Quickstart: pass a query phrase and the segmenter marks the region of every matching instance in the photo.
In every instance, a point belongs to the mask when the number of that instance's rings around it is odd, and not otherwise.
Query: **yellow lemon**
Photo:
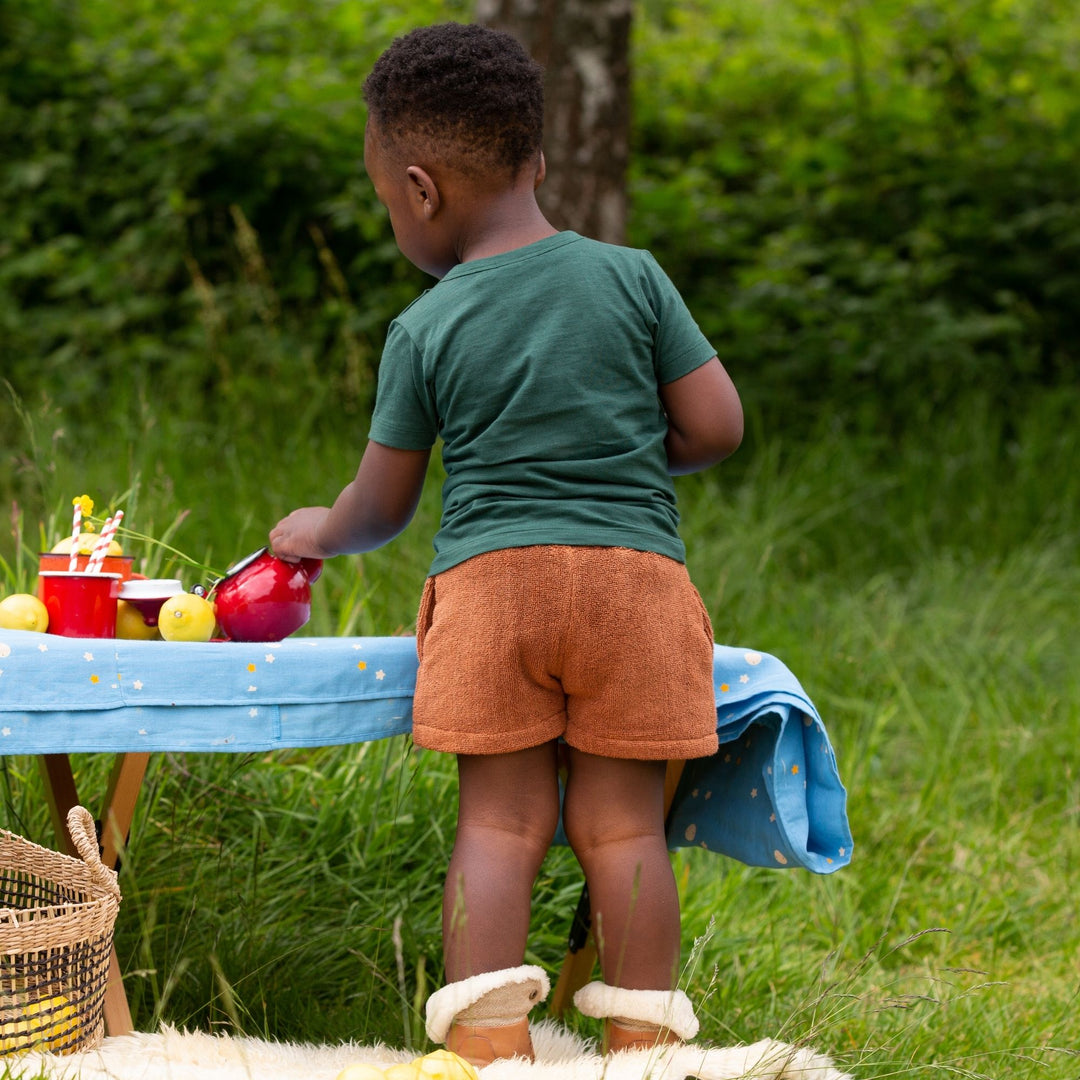
[[[0,628],[43,632],[47,630],[49,619],[47,610],[41,600],[32,594],[17,593],[9,596],[0,601]]]
[[[168,641],[189,641],[206,642],[212,637],[216,624],[216,616],[213,604],[205,598],[193,593],[180,593],[168,599],[162,604],[158,618],[158,628],[163,638]]]
[[[91,533],[79,533],[77,548],[79,554],[91,554],[100,538],[98,534]],[[52,547],[51,553],[70,553],[73,546],[72,536],[67,536]],[[119,556],[123,554],[121,545],[114,539],[109,542],[106,555],[113,556]]]
[[[0,1054],[32,1049],[53,1050],[72,1047],[79,1038],[80,1030],[76,1009],[64,995],[58,995],[39,1002],[32,1002],[3,1011],[6,1016],[11,1017],[13,1012],[19,1018],[6,1020],[0,1024]]]
[[[384,1080],[386,1074],[383,1069],[369,1064],[357,1063],[348,1066],[338,1074],[336,1080]]]
[[[418,1063],[416,1061],[409,1063],[402,1063],[393,1065],[386,1069],[383,1074],[386,1080],[420,1080],[420,1074],[418,1070]]]
[[[154,640],[160,637],[157,626],[148,626],[145,622],[141,613],[136,606],[122,599],[118,601],[116,627],[116,637],[120,639],[149,640]]]
[[[475,1067],[456,1054],[446,1049],[441,1049],[428,1054],[413,1062],[417,1069],[418,1080],[479,1080],[479,1075]]]

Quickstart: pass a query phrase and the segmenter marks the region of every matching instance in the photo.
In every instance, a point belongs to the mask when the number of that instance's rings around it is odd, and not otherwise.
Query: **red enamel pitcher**
[[[233,564],[222,578],[210,586],[209,597],[215,605],[219,629],[229,640],[247,642],[280,641],[308,622],[311,609],[311,585],[322,572],[322,560],[302,559],[296,562],[288,562],[272,554],[264,547]]]

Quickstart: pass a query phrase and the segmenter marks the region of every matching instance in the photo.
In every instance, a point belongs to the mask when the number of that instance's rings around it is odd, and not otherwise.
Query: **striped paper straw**
[[[100,572],[110,544],[116,532],[123,517],[123,510],[118,510],[115,515],[106,520],[99,539],[92,552],[85,571],[92,574]]]
[[[81,503],[77,501],[74,503],[73,516],[72,541],[71,544],[69,564],[69,572],[75,572],[77,568],[78,552],[78,539],[81,534],[82,510]]]

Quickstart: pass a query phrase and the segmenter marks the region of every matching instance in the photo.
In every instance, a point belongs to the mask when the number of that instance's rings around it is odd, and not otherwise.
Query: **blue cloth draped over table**
[[[0,629],[0,755],[90,752],[244,752],[362,742],[409,733],[417,663],[413,637],[294,638],[272,643],[177,643],[71,638]],[[793,674],[775,657],[745,649],[715,646],[714,664],[720,749],[715,756],[687,763],[672,805],[671,845],[700,847],[752,865],[802,868],[830,874],[850,862],[852,846],[846,811],[846,796],[823,722]]]
[[[820,716],[794,675],[777,658],[754,650],[714,646],[714,682],[716,690],[719,749],[715,756],[687,762],[674,798],[669,825],[670,846],[698,846],[722,853],[747,864],[772,867],[800,866],[818,873],[830,873],[851,862],[852,842],[846,811],[846,793],[839,776],[835,756]]]

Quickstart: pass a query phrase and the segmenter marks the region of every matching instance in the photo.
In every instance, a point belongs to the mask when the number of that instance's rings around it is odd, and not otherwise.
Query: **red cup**
[[[122,581],[128,580],[132,575],[134,556],[106,555],[100,568],[103,573],[118,573]],[[69,571],[71,555],[67,553],[44,552],[39,554],[39,572],[54,571]],[[79,554],[77,558],[75,570],[85,571],[90,558],[90,554]]]
[[[117,602],[121,577],[119,573],[99,573],[43,571],[38,574],[41,598],[48,612],[49,618],[48,632],[62,636],[89,638],[114,638],[116,630]]]

